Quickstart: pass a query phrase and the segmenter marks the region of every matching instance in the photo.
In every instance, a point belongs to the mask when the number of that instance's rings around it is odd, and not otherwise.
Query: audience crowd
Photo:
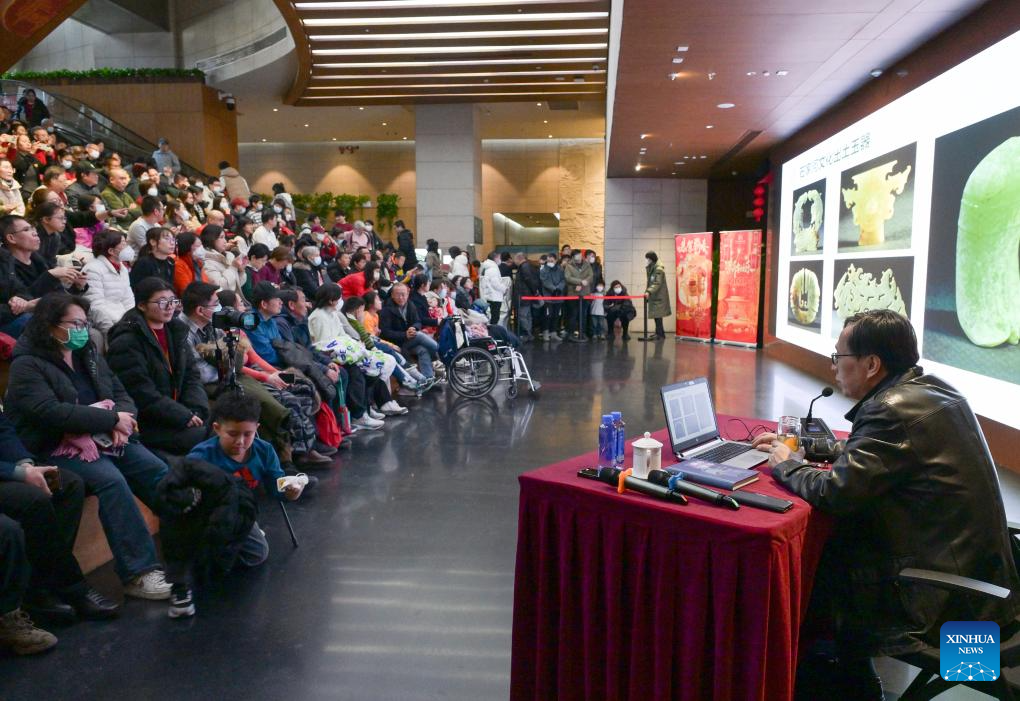
[[[169,601],[170,617],[193,616],[192,581],[199,575],[222,576],[235,566],[256,567],[268,558],[268,543],[258,523],[254,490],[260,486],[273,498],[291,500],[313,493],[317,480],[299,470],[328,469],[353,432],[381,430],[391,418],[409,412],[394,396],[422,394],[446,384],[437,336],[445,318],[462,314],[470,328],[516,346],[531,340],[612,340],[618,321],[623,341],[637,312],[629,299],[582,300],[583,295],[629,296],[618,279],[606,284],[596,253],[565,247],[535,259],[495,251],[482,261],[470,261],[467,250],[452,245],[444,256],[435,239],[416,249],[413,233],[397,220],[395,244],[383,241],[371,220],[348,221],[338,210],[329,228],[314,214],[298,225],[292,200],[282,184],[274,185],[272,200],[264,203],[235,168],[223,161],[218,178],[188,178],[165,138],[155,152],[129,161],[100,143],[68,144],[58,138],[34,93],[16,119],[0,113],[0,354],[10,367],[0,424],[0,646],[28,655],[53,647],[57,639],[28,618],[67,622],[115,617],[119,606],[88,585],[72,553],[85,495],[98,497],[100,519],[126,596]],[[160,518],[161,563],[138,501]],[[664,278],[654,253],[648,253],[649,298]],[[549,301],[521,299],[535,296],[567,297]]]

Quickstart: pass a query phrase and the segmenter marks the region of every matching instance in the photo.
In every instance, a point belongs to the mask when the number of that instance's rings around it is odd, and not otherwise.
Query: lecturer
[[[918,650],[927,645],[938,647],[939,627],[948,620],[981,620],[1007,624],[1017,615],[1020,584],[1014,564],[995,467],[976,418],[961,393],[915,365],[919,359],[915,334],[908,319],[890,310],[873,310],[848,317],[831,356],[837,383],[845,395],[859,401],[845,417],[853,423],[847,441],[804,440],[808,459],[832,461],[832,470],[817,469],[791,456],[790,449],[767,433],[754,440],[757,448],[770,451],[774,478],[818,509],[836,516],[835,527],[819,565],[808,616],[831,620],[835,634],[836,667],[820,675],[839,698],[881,699],[883,690],[869,658]],[[978,579],[1010,589],[1015,594],[1007,601],[980,600],[920,584],[897,581],[897,573],[908,566]],[[804,688],[819,683],[802,662],[798,675],[798,695],[825,693]]]

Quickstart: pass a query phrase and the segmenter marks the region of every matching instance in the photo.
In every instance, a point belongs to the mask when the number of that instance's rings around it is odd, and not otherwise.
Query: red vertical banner
[[[715,339],[719,341],[753,345],[757,344],[758,324],[760,301],[761,263],[761,230],[756,230],[720,231],[719,282]]]
[[[713,244],[711,232],[680,234],[675,236],[676,270],[676,334],[678,338],[705,340],[711,340],[712,286],[712,270]]]

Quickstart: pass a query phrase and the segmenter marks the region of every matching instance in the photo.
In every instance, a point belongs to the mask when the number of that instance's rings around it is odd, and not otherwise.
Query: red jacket
[[[349,274],[340,280],[339,284],[342,289],[344,299],[348,299],[355,296],[360,297],[370,290],[372,286],[368,285],[363,270]]]

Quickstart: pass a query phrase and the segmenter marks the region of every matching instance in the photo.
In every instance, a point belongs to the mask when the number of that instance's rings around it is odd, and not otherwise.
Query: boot
[[[16,609],[0,617],[0,646],[9,647],[16,655],[27,655],[40,653],[53,647],[58,643],[57,638],[50,633],[34,626],[26,613],[20,609]]]

